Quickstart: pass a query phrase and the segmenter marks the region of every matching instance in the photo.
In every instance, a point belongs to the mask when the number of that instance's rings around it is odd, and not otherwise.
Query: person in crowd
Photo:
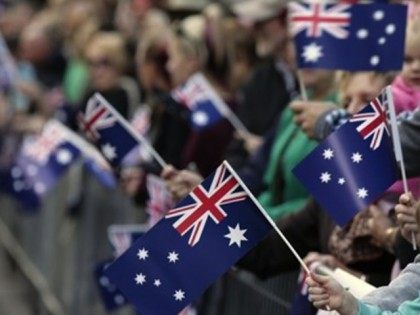
[[[394,224],[387,216],[385,212],[374,206],[362,212],[348,225],[341,230],[312,198],[300,211],[277,221],[280,228],[301,256],[305,257],[306,262],[322,261],[332,268],[341,267],[359,276],[365,275],[368,281],[374,284],[385,284],[389,281],[390,271],[394,260],[393,255],[387,252],[390,240],[384,233],[388,228],[392,228]],[[287,249],[278,237],[273,234],[259,245],[238,264],[262,277],[266,278],[283,271],[292,270],[299,267],[294,258],[290,255],[284,254]],[[339,83],[341,100],[347,99],[348,110],[358,111],[365,102],[358,98],[365,85],[354,86],[353,76],[359,80],[364,81],[360,73],[349,74],[344,75]],[[376,88],[378,92],[390,80],[387,74],[375,74],[378,81]],[[371,74],[366,72],[365,76],[367,80],[371,79]],[[311,102],[316,106],[317,102]],[[375,90],[371,93],[376,95]]]
[[[249,80],[240,91],[237,113],[238,117],[247,128],[250,133],[238,133],[230,145],[225,158],[236,168],[242,167],[250,154],[247,148],[253,151],[262,143],[261,138],[275,126],[283,110],[296,94],[297,88],[296,81],[293,71],[293,55],[288,35],[286,17],[286,7],[284,1],[268,0],[249,0],[234,4],[232,10],[236,15],[240,23],[251,24],[252,30],[255,35],[256,49],[257,56],[264,60],[260,65],[256,66]]]
[[[129,115],[130,107],[130,98],[127,92],[121,85],[121,80],[124,73],[127,59],[123,37],[116,32],[98,32],[91,40],[85,49],[85,54],[88,65],[91,85],[81,105],[85,107],[88,99],[96,92],[101,93],[126,119]]]
[[[98,18],[95,13],[95,8],[93,3],[85,1],[74,1],[65,4],[62,10],[64,11],[62,24],[65,52],[68,62],[66,70],[64,74],[63,91],[67,102],[73,105],[79,104],[87,91],[89,84],[89,70],[84,57],[84,50],[87,45],[95,34],[99,31],[99,23]]]
[[[374,290],[367,296],[361,300],[358,300],[348,292],[335,280],[328,276],[324,276],[313,273],[307,278],[306,282],[309,286],[309,298],[317,308],[328,308],[331,310],[336,310],[343,315],[354,315],[359,314],[363,315],[384,314],[417,314],[420,310],[420,304],[419,291],[420,283],[419,278],[420,268],[419,261],[420,257],[418,256],[415,262],[407,267],[396,279],[387,286]],[[419,222],[420,216],[420,201],[413,199],[412,194],[403,194],[400,198],[400,203],[396,208],[398,214],[398,218],[404,237],[411,241],[411,233],[415,233],[416,237],[416,243],[420,244]]]

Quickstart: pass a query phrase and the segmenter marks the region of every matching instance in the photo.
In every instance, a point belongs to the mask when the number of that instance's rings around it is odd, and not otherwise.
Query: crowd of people
[[[0,82],[0,167],[7,167],[11,162],[11,139],[40,132],[48,119],[56,119],[79,133],[78,113],[94,93],[100,92],[125,119],[131,120],[140,108],[150,113],[150,127],[146,133],[150,143],[169,165],[162,170],[156,162],[149,159],[125,165],[115,171],[122,191],[141,207],[147,203],[146,176],[150,174],[161,176],[175,201],[181,200],[225,159],[230,163],[308,265],[318,262],[332,269],[340,268],[376,286],[387,286],[373,292],[362,301],[357,301],[332,278],[314,273],[308,279],[310,298],[318,308],[336,309],[342,314],[379,314],[398,311],[402,314],[420,314],[417,250],[412,249],[412,232],[420,248],[420,27],[420,2],[405,1],[409,8],[403,66],[400,72],[354,72],[296,68],[293,39],[288,31],[287,0],[249,0],[220,3],[202,1],[104,0],[65,0],[48,3],[19,0],[4,2],[0,15],[0,30],[15,65],[17,74],[12,80]],[[410,193],[405,195],[402,182],[395,183],[378,201],[359,213],[344,228],[337,225],[293,175],[292,170],[319,142],[375,97],[386,85],[391,85],[399,122],[399,127]],[[190,123],[190,110],[171,97],[171,91],[185,82],[198,71],[204,75],[218,94],[234,112],[249,132],[236,131],[226,119],[204,130],[195,130]],[[269,278],[286,271],[299,269],[299,264],[279,237],[274,232],[238,263],[237,267],[247,270],[262,278]],[[298,75],[307,92],[307,100],[301,97]]]

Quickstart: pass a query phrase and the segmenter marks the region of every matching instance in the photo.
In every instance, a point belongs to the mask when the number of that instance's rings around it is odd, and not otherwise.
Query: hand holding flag
[[[162,168],[166,165],[165,161],[161,157],[141,134],[137,133],[129,123],[98,93],[97,93],[89,99],[85,112],[79,115],[79,121],[82,129],[87,136],[92,139],[100,149],[111,165],[115,167],[120,166],[124,158],[130,152],[139,144],[145,146]]]
[[[227,162],[224,162],[215,172],[207,178],[173,209],[168,212],[165,217],[108,268],[105,272],[109,277],[142,314],[175,314],[200,296],[208,286],[259,242],[273,227],[278,230],[274,223],[264,211]],[[287,241],[288,245],[303,265],[302,261]]]

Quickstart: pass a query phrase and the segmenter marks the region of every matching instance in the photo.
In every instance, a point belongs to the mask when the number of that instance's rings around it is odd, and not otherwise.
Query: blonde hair
[[[406,32],[406,41],[405,45],[407,49],[408,46],[415,47],[419,49],[420,49],[420,18],[415,18],[417,19],[413,19],[409,20],[407,25]]]
[[[336,75],[336,81],[340,98],[342,97],[342,93],[346,88],[349,84],[351,80],[355,75],[360,74],[365,74],[369,75],[372,81],[376,79],[383,79],[385,83],[385,85],[387,85],[391,84],[397,74],[397,72],[392,71],[386,72],[364,71],[358,71],[354,72],[346,71],[339,71]]]
[[[173,38],[175,42],[177,49],[178,47],[187,58],[196,58],[199,62],[202,67],[206,65],[208,57],[208,53],[205,42],[205,18],[201,15],[195,15],[187,17],[183,20],[177,25],[175,25],[175,33]]]
[[[85,53],[86,58],[94,54],[101,55],[108,59],[114,67],[115,66],[120,72],[124,72],[127,65],[127,54],[124,39],[120,34],[116,32],[97,32],[93,37],[89,43],[86,48]]]

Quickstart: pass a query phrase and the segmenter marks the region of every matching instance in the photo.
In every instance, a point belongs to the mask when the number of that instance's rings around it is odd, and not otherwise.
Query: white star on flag
[[[207,124],[209,119],[207,114],[205,112],[201,111],[198,111],[193,113],[192,118],[195,124],[199,126],[203,126]]]
[[[178,301],[182,301],[185,297],[185,292],[181,290],[176,290],[173,296],[174,296],[175,300]]]
[[[338,184],[342,185],[346,182],[344,178],[343,177],[339,178],[338,183]]]
[[[162,284],[161,283],[160,279],[155,279],[154,282],[154,286],[158,287]]]
[[[242,230],[240,228],[239,223],[238,223],[235,228],[228,226],[229,232],[228,234],[224,235],[224,237],[229,239],[229,246],[235,244],[239,247],[241,247],[241,242],[243,241],[247,241],[247,239],[244,235],[247,230],[246,229]]]
[[[21,181],[18,180],[13,182],[13,189],[17,192],[22,191],[24,189],[25,185],[26,184],[22,181]]]
[[[366,198],[368,195],[368,190],[366,190],[363,186],[361,189],[360,187],[357,191],[357,196],[362,199]]]
[[[99,281],[102,286],[104,287],[108,287],[110,284],[108,277],[107,277],[104,276],[100,277]]]
[[[70,151],[66,149],[61,149],[57,152],[56,157],[57,161],[61,164],[64,165],[69,164],[72,159],[72,155]]]
[[[47,188],[46,187],[44,183],[40,182],[36,182],[34,185],[34,189],[38,194],[42,194],[45,193]]]
[[[146,276],[141,273],[140,274],[136,274],[135,280],[136,284],[138,284],[143,285],[146,281]]]
[[[117,305],[121,305],[125,302],[125,298],[121,295],[116,295],[114,298],[114,300]]]
[[[23,172],[21,168],[17,166],[16,166],[12,168],[11,173],[11,174],[13,178],[17,178],[22,176]]]
[[[175,263],[179,260],[178,253],[177,253],[174,251],[169,253],[167,259],[170,261],[168,262]]]
[[[322,46],[318,46],[316,43],[312,43],[304,47],[304,50],[302,54],[302,56],[305,60],[305,62],[318,62],[318,59],[322,57],[323,55],[322,50]]]
[[[106,158],[112,161],[115,157],[116,159],[116,151],[115,147],[108,143],[107,143],[101,147],[101,149]]]
[[[334,153],[332,149],[330,148],[326,149],[325,149],[323,153],[324,160],[325,159],[330,160],[333,156],[334,158]]]
[[[354,163],[360,163],[363,159],[362,155],[358,152],[354,152],[356,153],[353,153],[351,158]]]
[[[31,177],[36,175],[38,171],[38,167],[32,164],[31,164],[27,166],[26,170],[29,176],[31,176]]]
[[[328,183],[331,179],[331,174],[327,172],[323,172],[320,177],[321,182],[324,183]]]
[[[137,255],[140,261],[141,260],[146,260],[147,257],[148,259],[148,250],[147,250],[144,248],[141,249],[140,248],[137,254]]]

